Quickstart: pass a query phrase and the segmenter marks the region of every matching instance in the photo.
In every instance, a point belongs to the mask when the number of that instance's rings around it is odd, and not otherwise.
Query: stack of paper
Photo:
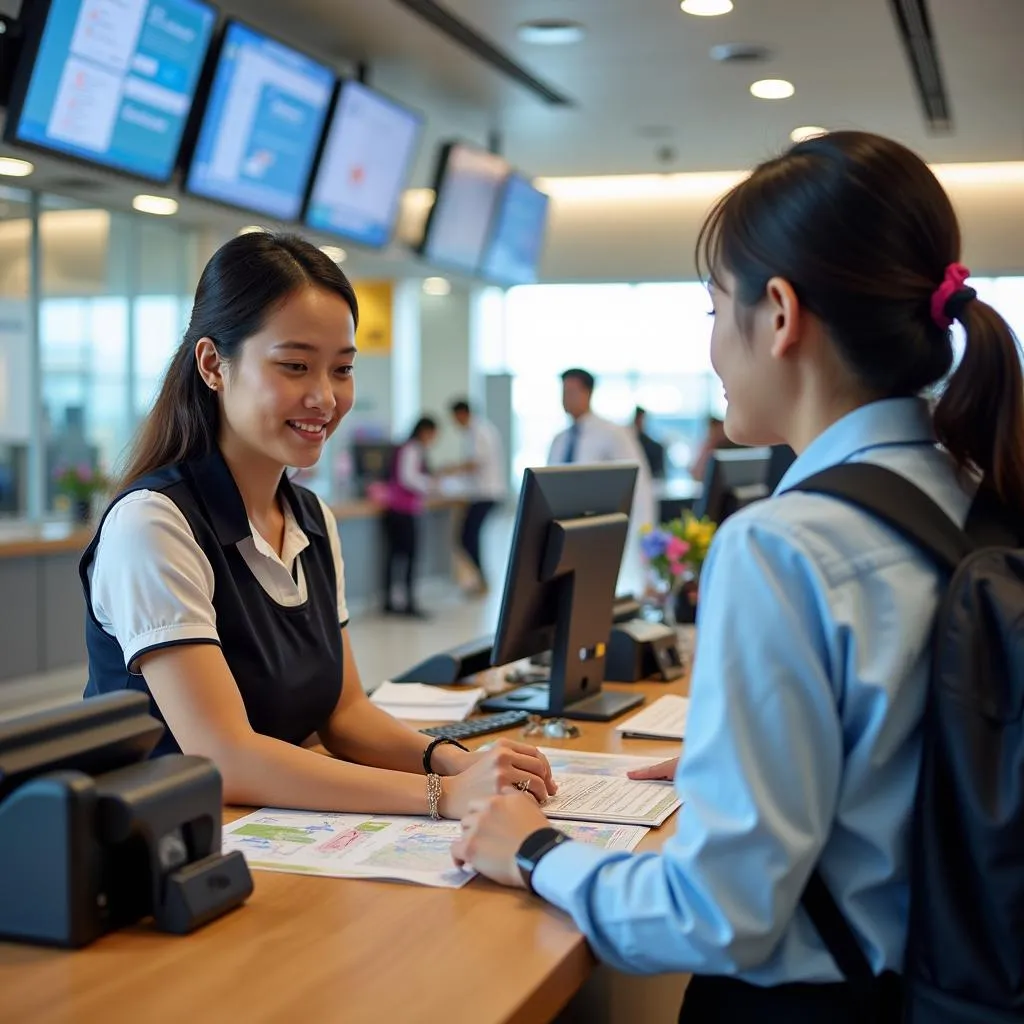
[[[616,725],[615,730],[628,737],[682,740],[684,737],[689,705],[689,698],[673,695],[664,695],[635,715]]]
[[[671,781],[630,780],[626,772],[655,763],[652,759],[541,748],[551,765],[554,778],[558,785],[558,793],[546,801],[542,808],[549,818],[658,827],[681,805]]]
[[[371,694],[370,701],[398,719],[445,723],[462,721],[470,714],[484,694],[483,688],[462,688],[454,690],[416,683],[396,684],[386,680]]]

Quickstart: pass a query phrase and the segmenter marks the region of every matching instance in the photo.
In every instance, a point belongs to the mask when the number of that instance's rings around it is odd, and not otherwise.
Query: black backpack
[[[947,575],[949,582],[937,614],[933,635],[933,658],[923,726],[923,750],[912,832],[909,929],[903,972],[903,1020],[908,1024],[1007,1024],[1024,1021],[1024,551],[1018,523],[1011,523],[986,491],[978,496],[963,532],[925,493],[897,473],[869,463],[846,463],[817,474],[789,489],[830,495],[853,504],[876,516],[926,553]],[[870,988],[874,980],[869,963],[817,870],[802,901],[831,954],[854,990]]]

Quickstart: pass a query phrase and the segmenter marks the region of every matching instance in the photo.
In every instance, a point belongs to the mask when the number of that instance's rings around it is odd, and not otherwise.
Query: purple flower
[[[641,542],[641,548],[645,557],[650,560],[664,555],[669,538],[667,533],[659,529],[655,529],[642,537]]]

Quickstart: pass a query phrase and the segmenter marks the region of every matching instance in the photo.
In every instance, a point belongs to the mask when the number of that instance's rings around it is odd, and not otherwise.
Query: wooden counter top
[[[313,1020],[325,1024],[541,1024],[551,1020],[588,978],[595,963],[584,940],[566,915],[519,890],[506,890],[478,877],[460,891],[373,881],[318,878],[254,870],[255,892],[244,907],[185,938],[166,936],[143,926],[115,933],[76,953],[0,943],[0,1021],[58,1024],[137,1020],[152,1024],[205,1024],[238,1018],[252,1024]],[[622,738],[611,723],[582,722],[578,740],[540,739],[542,745],[670,758],[678,753],[677,743]],[[609,689],[643,690],[651,701],[666,693],[685,693],[684,683],[611,684]],[[673,819],[645,837],[640,849],[657,849],[676,826]],[[501,734],[518,738],[518,729]]]

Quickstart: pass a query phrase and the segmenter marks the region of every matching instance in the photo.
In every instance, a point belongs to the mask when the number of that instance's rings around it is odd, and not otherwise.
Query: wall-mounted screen
[[[186,189],[195,195],[255,211],[280,220],[298,220],[336,79],[328,67],[234,20],[225,31],[186,177]]]
[[[163,183],[171,177],[216,19],[215,8],[199,0],[53,0],[25,6],[26,33],[24,54],[7,119],[5,136],[9,142],[28,144]]]
[[[474,274],[479,268],[502,185],[510,170],[506,161],[495,154],[459,143],[446,145],[442,151],[436,185],[436,198],[428,219],[420,250],[428,260]]]
[[[313,229],[338,234],[367,246],[382,247],[390,240],[398,213],[401,195],[414,159],[423,125],[423,117],[356,81],[347,81],[341,88],[315,175],[304,220]]]
[[[508,177],[495,217],[493,228],[481,267],[482,275],[501,284],[510,285],[535,283],[544,240],[549,204],[549,197],[537,189],[525,178],[516,173]]]

